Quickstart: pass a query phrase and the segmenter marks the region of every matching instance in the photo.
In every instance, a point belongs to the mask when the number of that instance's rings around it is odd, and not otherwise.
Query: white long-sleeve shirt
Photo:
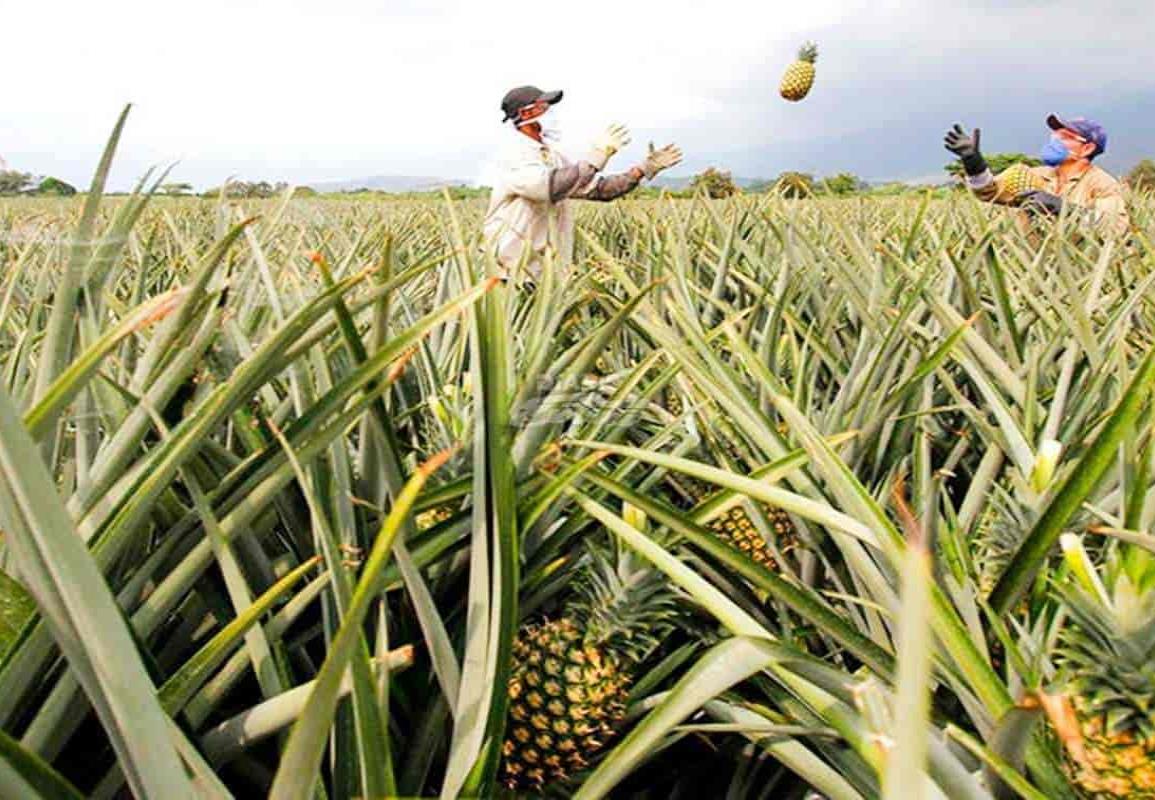
[[[534,140],[514,128],[498,163],[491,196],[483,227],[487,252],[495,252],[499,262],[507,269],[513,269],[519,264],[526,246],[531,249],[526,266],[535,277],[540,269],[540,260],[547,247],[552,247],[560,265],[564,268],[572,260],[574,219],[571,199],[610,200],[625,194],[637,186],[639,179],[631,173],[599,177],[597,167],[589,161],[570,159],[559,150]]]

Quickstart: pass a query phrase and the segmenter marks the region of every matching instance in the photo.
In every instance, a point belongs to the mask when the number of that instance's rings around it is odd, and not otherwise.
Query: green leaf
[[[132,788],[139,796],[189,798],[193,791],[168,732],[168,722],[121,612],[95,563],[76,532],[36,448],[7,393],[0,388],[0,526],[6,531],[21,575],[76,676],[92,702],[111,739]]]
[[[1091,445],[1048,504],[1009,562],[991,593],[990,604],[997,614],[1006,614],[1032,583],[1073,514],[1077,511],[1117,456],[1118,447],[1128,435],[1147,401],[1155,374],[1155,349],[1149,351],[1108,419]]]
[[[763,670],[780,658],[780,649],[763,638],[740,636],[724,640],[704,654],[678,682],[662,702],[617,745],[609,753],[593,773],[584,780],[574,796],[574,800],[594,800],[605,796],[652,752],[672,729],[719,694],[754,674]]]
[[[343,678],[356,648],[362,640],[362,627],[371,602],[377,594],[381,574],[390,555],[395,536],[429,476],[448,459],[450,453],[445,452],[432,459],[415,472],[383,522],[357,583],[349,606],[336,635],[331,642],[328,653],[305,707],[293,728],[286,746],[269,795],[274,800],[307,800],[317,780],[325,743],[329,736],[339,697]]]
[[[27,800],[79,800],[83,796],[68,781],[37,756],[22,747],[20,743],[0,730],[0,797]]]
[[[162,685],[158,693],[161,704],[167,713],[175,716],[213,673],[227,658],[249,628],[253,626],[288,591],[304,578],[320,561],[320,556],[314,556],[288,573],[259,597],[246,609],[223,628]]]

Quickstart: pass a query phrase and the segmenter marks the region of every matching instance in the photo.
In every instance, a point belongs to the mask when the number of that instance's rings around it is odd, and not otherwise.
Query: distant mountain
[[[431,191],[446,187],[469,185],[469,181],[425,176],[401,176],[379,175],[361,178],[313,183],[309,186],[319,192],[344,192],[365,189],[397,193]]]

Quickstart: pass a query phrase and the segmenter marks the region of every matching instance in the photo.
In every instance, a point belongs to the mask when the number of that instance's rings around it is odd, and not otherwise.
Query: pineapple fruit
[[[777,570],[779,566],[771,549],[744,507],[739,503],[712,518],[704,525],[722,541],[746,555],[757,563],[771,570]],[[796,548],[799,540],[796,529],[788,513],[781,509],[767,504],[762,504],[761,509],[771,524],[779,552],[784,554]],[[674,479],[681,490],[689,495],[696,505],[706,500],[710,491],[705,483],[680,474]]]
[[[427,530],[451,518],[454,514],[454,510],[451,504],[442,504],[420,512],[416,514],[415,521],[417,528],[422,531]]]
[[[1070,696],[1082,741],[1081,751],[1069,747],[1067,762],[1071,782],[1086,798],[1130,798],[1134,800],[1155,800],[1155,583],[1155,574],[1149,566],[1150,558],[1141,557],[1126,567],[1117,553],[1108,560],[1104,584],[1092,575],[1088,585],[1064,587],[1063,599],[1070,616],[1062,635],[1060,654],[1066,693]]]
[[[638,666],[672,629],[674,597],[667,588],[663,575],[647,567],[634,566],[634,556],[625,552],[614,557],[591,547],[592,562],[582,570],[576,595],[557,618],[522,627],[513,646],[514,663],[509,684],[510,707],[501,767],[501,780],[509,789],[536,793],[548,784],[560,784],[587,767],[617,731],[625,717],[627,692]]]
[[[718,538],[746,555],[759,564],[771,570],[776,570],[778,566],[768,545],[744,508],[739,504],[729,509],[709,522],[708,527]],[[796,546],[797,536],[794,526],[787,512],[773,506],[763,505],[762,509],[773,527],[781,552],[787,552]]]
[[[1046,189],[1046,183],[1040,176],[1036,175],[1028,165],[1019,162],[1007,168],[998,175],[996,180],[1000,193],[1008,197],[1015,198],[1027,191],[1042,189]]]
[[[789,65],[782,78],[779,90],[781,96],[785,99],[791,101],[799,101],[806,97],[813,85],[816,73],[815,64],[817,57],[817,46],[812,42],[807,42],[799,50],[797,60]]]

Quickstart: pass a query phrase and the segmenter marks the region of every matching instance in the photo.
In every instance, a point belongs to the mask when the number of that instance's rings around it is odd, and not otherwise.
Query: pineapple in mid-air
[[[1021,163],[1017,163],[1004,170],[997,176],[996,180],[1000,193],[1008,197],[1015,198],[1027,191],[1045,189],[1046,183],[1040,176],[1036,175],[1028,165]]]
[[[1155,800],[1155,572],[1150,554],[1116,552],[1108,560],[1102,584],[1092,577],[1093,586],[1064,586],[1063,598],[1070,617],[1064,629],[1060,653],[1066,691],[1071,697],[1082,740],[1082,752],[1068,752],[1071,780],[1085,797]]]
[[[799,101],[806,97],[814,83],[816,71],[815,64],[817,57],[817,45],[812,42],[807,42],[799,50],[797,60],[790,64],[784,74],[780,84],[780,95],[785,99],[791,101]]]
[[[523,627],[515,640],[509,692],[510,703],[501,770],[502,781],[509,789],[536,792],[548,784],[561,783],[587,767],[616,732],[625,716],[627,691],[638,665],[655,649],[672,628],[676,602],[662,573],[636,563],[634,556],[626,551],[614,556],[591,547],[591,560],[579,577],[576,594],[559,617]]]

